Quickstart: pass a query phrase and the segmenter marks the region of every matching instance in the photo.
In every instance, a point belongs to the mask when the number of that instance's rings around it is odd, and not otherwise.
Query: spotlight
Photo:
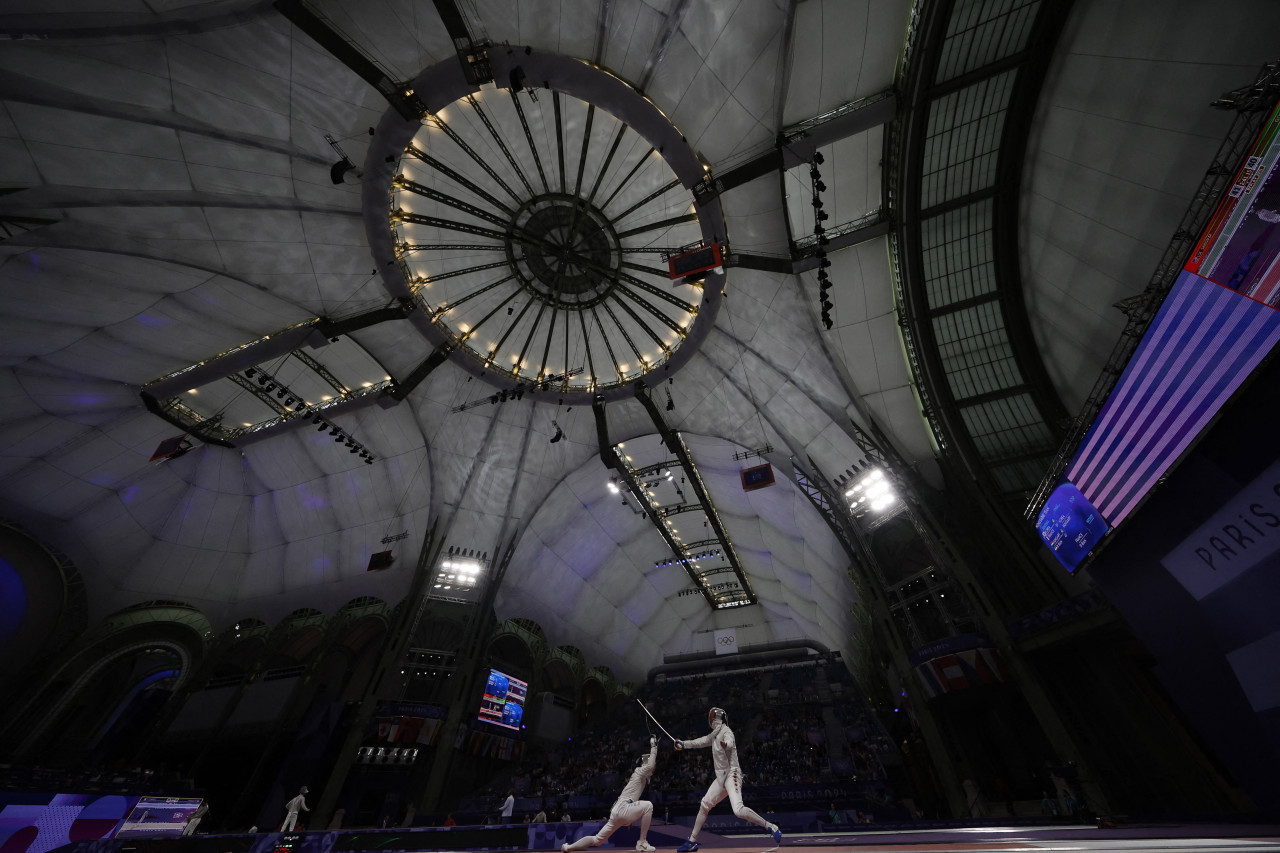
[[[349,448],[355,446],[355,442],[352,438],[348,437],[346,439],[346,444]]]
[[[817,179],[814,184],[814,188],[817,192],[821,193],[827,191],[827,186],[819,179]]]
[[[352,447],[348,452],[354,454],[359,452],[358,448]]]
[[[815,151],[813,156],[812,161],[815,165],[821,165],[825,162],[823,155],[819,152]]]
[[[556,443],[562,440],[564,436],[563,431],[558,423],[554,419],[552,422],[555,429],[555,433],[548,443]]]
[[[672,397],[669,391],[667,393],[667,400],[665,408],[666,411],[673,411],[675,407]]]
[[[828,258],[824,257],[819,258],[819,268],[826,269],[830,267],[831,263]]]
[[[821,226],[820,224],[816,224],[813,231],[814,235],[818,237],[821,242],[824,236],[826,231],[825,227]]]
[[[256,378],[256,382],[261,386],[265,385],[267,381],[267,377],[264,375],[260,375]]]
[[[825,229],[823,229],[823,232],[817,234],[817,242],[820,247],[826,247],[830,242],[829,238],[825,236]]]
[[[343,443],[344,437],[340,435],[339,435],[334,438],[335,442],[339,443]]]
[[[331,436],[336,436],[340,434],[341,430],[338,426],[333,426],[330,433]]]
[[[285,388],[281,388],[277,391],[276,395],[278,399],[283,399],[286,394]]]
[[[372,465],[374,460],[370,457],[365,459],[365,464]]]
[[[348,180],[349,176],[352,180],[351,182],[357,181],[362,175],[361,171],[345,156],[331,165],[330,170],[331,182],[335,185],[341,184]]]
[[[256,368],[250,367],[244,371],[244,375],[249,378],[252,378],[256,372]]]
[[[812,198],[811,205],[816,209],[821,209],[823,205],[822,200],[816,195]]]
[[[288,406],[293,406],[297,401],[291,396],[285,398],[285,404],[288,408]]]
[[[323,419],[318,415],[316,415],[313,420],[313,423],[323,425]]]
[[[324,421],[319,421],[318,431],[323,432],[327,429],[329,425],[323,422]]]
[[[820,222],[829,219],[829,215],[824,210],[818,209],[815,213],[815,219]]]

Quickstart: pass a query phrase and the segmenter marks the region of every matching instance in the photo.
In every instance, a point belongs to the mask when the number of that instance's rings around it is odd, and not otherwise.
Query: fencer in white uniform
[[[654,807],[650,801],[638,799],[656,768],[657,738],[651,736],[649,753],[641,758],[618,798],[612,806],[608,820],[595,835],[584,836],[571,844],[561,844],[561,852],[578,851],[601,844],[619,828],[633,824],[636,820],[640,820],[640,835],[635,850],[650,853],[656,849],[646,841]]]
[[[309,812],[310,810],[306,805],[305,800],[305,796],[308,792],[308,787],[302,786],[298,795],[291,799],[286,804],[287,814],[280,831],[285,832],[291,831],[295,828],[298,817],[300,811]]]
[[[767,821],[752,809],[744,805],[742,799],[742,772],[739,765],[735,737],[728,725],[726,712],[722,708],[712,707],[708,713],[708,723],[712,730],[709,734],[692,741],[675,741],[676,750],[711,747],[715,778],[702,800],[688,841],[676,849],[678,853],[692,853],[699,849],[697,838],[710,810],[727,796],[730,800],[734,815],[763,827],[772,835],[775,844],[780,844],[782,835],[777,825]]]

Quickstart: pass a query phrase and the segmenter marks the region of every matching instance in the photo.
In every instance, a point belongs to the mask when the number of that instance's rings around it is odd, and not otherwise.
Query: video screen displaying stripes
[[[1151,491],[1280,340],[1280,205],[1280,144],[1280,107],[1271,116],[1112,391],[1036,522],[1042,538],[1068,570],[1074,570],[1105,534],[1122,522]]]

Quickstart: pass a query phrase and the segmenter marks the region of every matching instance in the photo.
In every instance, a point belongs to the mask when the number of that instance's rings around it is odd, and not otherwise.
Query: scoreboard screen
[[[488,723],[517,731],[521,729],[528,686],[526,682],[510,676],[495,669],[491,669],[489,674],[477,719]]]
[[[722,262],[719,245],[714,243],[712,245],[692,250],[669,258],[669,275],[672,280],[683,278],[721,266]]]

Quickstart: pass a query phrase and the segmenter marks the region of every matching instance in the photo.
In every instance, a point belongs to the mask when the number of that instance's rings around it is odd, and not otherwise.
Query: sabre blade
[[[644,704],[641,700],[637,698],[636,701],[648,716],[668,738],[674,742],[676,739],[665,729]]]

